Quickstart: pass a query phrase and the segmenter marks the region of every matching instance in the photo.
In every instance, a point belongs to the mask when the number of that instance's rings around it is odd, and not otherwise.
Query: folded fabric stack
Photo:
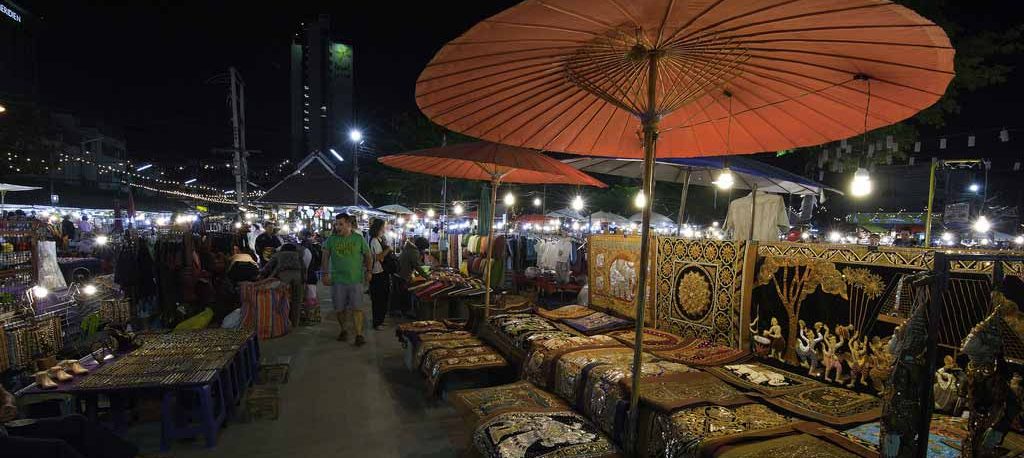
[[[643,351],[650,351],[672,349],[682,346],[686,339],[670,333],[651,328],[644,327],[642,331]],[[635,330],[631,329],[624,329],[606,333],[610,336],[630,347],[635,346]]]
[[[630,328],[633,324],[633,321],[621,318],[601,312],[597,312],[578,318],[571,318],[560,320],[573,329],[585,335],[603,334],[608,332]]]
[[[480,455],[489,458],[509,458],[558,457],[563,458],[616,457],[620,455],[614,444],[588,419],[572,411],[569,405],[558,397],[539,388],[528,382],[522,381],[511,384],[487,388],[457,391],[450,394],[450,399],[474,431],[472,438],[473,446]]]
[[[522,372],[523,379],[530,381],[536,385],[551,390],[555,384],[555,370],[556,364],[562,355],[570,352],[590,349],[593,350],[607,348],[624,347],[621,343],[605,334],[595,336],[578,336],[554,338],[536,343],[523,365]]]
[[[399,339],[408,350],[406,363],[409,368],[423,373],[427,380],[428,393],[433,396],[438,394],[446,379],[454,374],[466,375],[461,380],[472,386],[489,385],[492,376],[502,380],[501,372],[508,372],[509,365],[503,356],[469,332],[461,329],[464,325],[458,322],[448,323],[437,321],[417,321],[399,325],[396,334]]]
[[[555,322],[531,313],[501,313],[491,316],[480,330],[480,336],[517,363],[521,363],[533,345],[545,340],[564,337],[570,337],[574,335],[560,329]]]
[[[535,309],[535,313],[540,316],[548,319],[554,321],[565,319],[569,319],[580,318],[595,313],[596,311],[584,305],[568,305],[550,310],[539,307]]]
[[[417,299],[425,301],[439,300],[454,297],[466,297],[482,295],[486,292],[486,289],[481,281],[450,273],[446,273],[442,275],[436,275],[429,279],[409,287],[408,291],[416,295]]]

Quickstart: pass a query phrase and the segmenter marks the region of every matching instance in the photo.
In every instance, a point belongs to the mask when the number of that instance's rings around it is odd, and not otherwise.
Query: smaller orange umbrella
[[[570,166],[534,150],[486,142],[474,142],[414,151],[381,157],[379,161],[386,165],[408,171],[452,178],[509,183],[530,184],[563,184],[608,187],[604,183]]]
[[[575,168],[543,154],[535,150],[486,142],[472,142],[391,155],[378,158],[379,162],[398,169],[430,175],[491,182],[491,205],[492,213],[495,206],[498,188],[501,183],[586,185],[604,188],[606,184]],[[490,286],[492,249],[488,249],[484,278]],[[489,287],[485,297],[485,316],[489,316],[490,292]]]

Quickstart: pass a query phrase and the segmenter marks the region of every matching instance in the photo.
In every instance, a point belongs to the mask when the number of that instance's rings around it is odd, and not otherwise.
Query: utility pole
[[[233,132],[233,145],[234,153],[233,168],[235,179],[235,192],[238,205],[242,206],[248,204],[247,187],[247,160],[248,152],[245,148],[244,109],[244,85],[235,67],[229,67]]]
[[[233,153],[233,173],[235,180],[235,197],[237,205],[241,207],[248,204],[248,159],[249,153],[258,153],[258,150],[248,150],[246,146],[245,125],[244,82],[236,68],[231,66],[226,79],[229,85],[233,142],[232,148],[212,148],[213,153]],[[225,83],[225,75],[221,74],[210,79],[207,83]]]

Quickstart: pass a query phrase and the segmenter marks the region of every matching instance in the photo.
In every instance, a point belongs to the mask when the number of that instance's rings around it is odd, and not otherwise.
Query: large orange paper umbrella
[[[682,157],[774,151],[818,144],[862,133],[869,79],[872,100],[866,128],[872,129],[898,122],[935,103],[953,77],[953,48],[941,28],[908,9],[884,0],[722,0],[714,1],[530,0],[481,22],[445,46],[428,65],[417,81],[417,104],[434,122],[477,138],[544,150],[621,157],[643,157],[642,143],[638,140],[646,118],[657,123],[658,157]]]
[[[491,210],[495,207],[498,187],[503,183],[538,184],[562,184],[607,187],[604,183],[568,165],[534,150],[487,142],[475,142],[415,151],[380,157],[379,161],[386,165],[408,171],[438,176],[491,182]],[[488,249],[484,277],[490,287],[492,249]],[[489,287],[485,295],[485,316],[489,315],[491,293]],[[491,224],[481,219],[480,224]]]
[[[905,119],[939,100],[953,76],[953,50],[947,37],[939,27],[910,10],[886,0],[527,0],[478,24],[439,51],[417,81],[417,104],[434,122],[477,138],[539,149],[594,155],[644,158],[643,189],[648,203],[643,210],[640,266],[648,266],[650,205],[653,200],[653,169],[656,144],[664,157],[734,154],[787,149],[840,139]],[[634,437],[639,390],[644,294],[637,300],[636,339],[628,435]],[[647,268],[639,268],[638,285],[646,284]]]

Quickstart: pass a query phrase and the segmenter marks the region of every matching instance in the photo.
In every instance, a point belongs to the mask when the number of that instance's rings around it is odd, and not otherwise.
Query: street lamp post
[[[359,206],[359,173],[358,150],[359,145],[361,144],[363,139],[361,131],[357,129],[351,129],[349,133],[349,138],[353,144],[353,186],[355,194],[354,199],[354,205]]]

